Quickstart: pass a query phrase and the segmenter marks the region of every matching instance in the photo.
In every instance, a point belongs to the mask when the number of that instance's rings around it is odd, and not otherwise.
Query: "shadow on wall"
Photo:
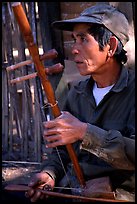
[[[81,80],[84,80],[90,76],[82,76],[80,75],[75,63],[76,62],[74,62],[70,60],[65,60],[64,63],[65,63],[65,67],[64,72],[60,81],[56,90],[56,96],[59,103],[60,109],[62,109],[65,102],[66,97],[69,90],[71,86],[72,86],[76,83]]]

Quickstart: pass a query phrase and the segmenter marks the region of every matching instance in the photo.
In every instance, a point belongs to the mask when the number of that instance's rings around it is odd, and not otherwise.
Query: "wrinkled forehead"
[[[87,24],[83,23],[79,23],[77,24],[73,27],[72,36],[71,34],[72,38],[75,37],[85,37],[88,33],[88,29],[91,27]]]

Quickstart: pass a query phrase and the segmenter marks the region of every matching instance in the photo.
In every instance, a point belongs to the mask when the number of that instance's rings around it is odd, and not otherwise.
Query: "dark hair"
[[[109,42],[110,37],[113,36],[114,36],[114,34],[108,30],[108,29],[101,25],[97,24],[93,24],[93,26],[92,26],[88,29],[88,33],[92,35],[99,44],[100,50],[103,50],[104,46],[108,44]],[[123,46],[120,40],[117,38],[118,40],[118,44],[117,49],[114,55],[115,58],[119,63],[124,64],[127,62],[127,57],[126,53],[127,53],[123,48]]]

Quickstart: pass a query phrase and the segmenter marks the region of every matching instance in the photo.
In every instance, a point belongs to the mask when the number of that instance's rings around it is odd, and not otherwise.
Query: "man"
[[[47,142],[46,148],[53,148],[52,154],[48,155],[48,159],[46,160],[42,171],[38,173],[29,185],[32,189],[27,192],[26,196],[30,198],[31,202],[44,198],[44,195],[35,191],[33,187],[40,183],[39,187],[50,186],[53,190],[59,183],[69,187],[69,182],[66,178],[64,168],[67,173],[68,179],[70,179],[70,186],[75,187],[76,181],[73,184],[75,174],[67,151],[64,145],[72,144],[75,150],[86,181],[106,176],[110,178],[113,191],[117,192],[118,189],[122,190],[122,196],[134,193],[135,145],[135,105],[134,70],[126,68],[124,65],[127,61],[126,51],[124,49],[125,44],[129,40],[128,33],[128,22],[124,15],[115,8],[107,4],[98,4],[84,10],[79,17],[68,20],[54,22],[53,25],[55,28],[68,31],[72,31],[72,37],[74,41],[72,52],[74,56],[74,60],[81,75],[90,77],[80,82],[71,89],[68,95],[64,109],[61,115],[53,120],[44,122],[44,138]]]

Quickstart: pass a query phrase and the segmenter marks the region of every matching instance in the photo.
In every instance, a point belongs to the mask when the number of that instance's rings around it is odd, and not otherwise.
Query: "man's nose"
[[[74,55],[79,53],[79,51],[78,46],[74,45],[72,49],[72,54],[74,54]]]

